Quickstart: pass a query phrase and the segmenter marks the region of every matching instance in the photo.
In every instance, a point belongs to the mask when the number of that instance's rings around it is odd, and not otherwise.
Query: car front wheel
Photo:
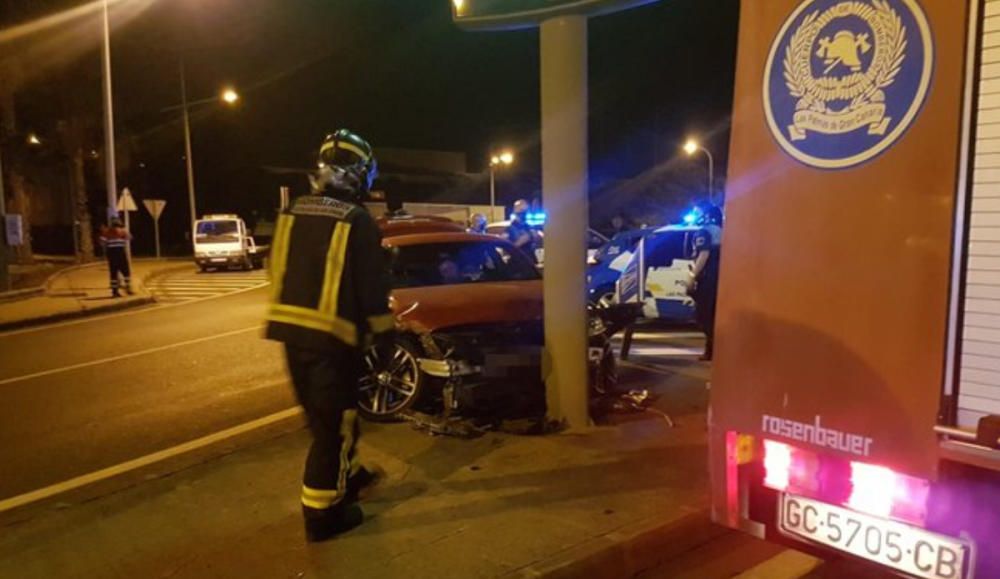
[[[417,402],[422,392],[425,378],[419,367],[419,350],[414,341],[403,336],[397,339],[395,350],[389,360],[381,360],[373,348],[365,355],[365,373],[359,383],[359,410],[362,415],[370,420],[378,422],[390,422],[399,420],[400,413],[413,407]]]

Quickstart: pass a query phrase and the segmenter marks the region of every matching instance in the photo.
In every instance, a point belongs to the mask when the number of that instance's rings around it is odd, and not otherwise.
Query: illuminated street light
[[[226,87],[218,96],[194,101],[188,101],[185,66],[183,59],[179,62],[180,74],[180,83],[182,102],[180,106],[166,108],[163,112],[172,111],[178,108],[182,109],[185,144],[185,153],[184,158],[186,165],[190,215],[191,237],[192,243],[195,236],[194,226],[197,219],[196,198],[190,116],[190,109],[196,106],[214,103],[218,103],[218,99],[229,106],[233,106],[242,99],[240,95],[233,87]]]
[[[701,145],[695,139],[688,139],[682,148],[688,156],[692,156],[699,151],[704,152],[708,159],[708,191],[709,201],[714,204],[714,158],[710,151]]]
[[[465,6],[465,0],[453,0],[453,4],[457,12],[461,13]]]
[[[34,133],[30,133],[27,137],[27,143],[32,146],[40,146],[42,143],[38,136]]]
[[[496,185],[496,171],[498,167],[507,166],[512,165],[515,159],[514,155],[509,149],[496,154],[492,155],[490,161],[490,197],[491,219],[495,211]],[[461,0],[457,0],[459,3]]]

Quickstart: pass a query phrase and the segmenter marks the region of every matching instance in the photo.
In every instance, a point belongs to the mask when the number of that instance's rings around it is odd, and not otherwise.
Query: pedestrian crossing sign
[[[124,211],[133,212],[139,210],[129,189],[125,188],[118,200],[116,208],[120,212]]]

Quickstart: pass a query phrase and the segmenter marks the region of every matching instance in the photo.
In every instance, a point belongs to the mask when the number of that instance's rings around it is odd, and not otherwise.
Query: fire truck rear
[[[714,518],[720,523],[807,551],[862,559],[904,575],[932,579],[1000,577],[1000,315],[1000,0],[743,0],[726,207],[715,363],[711,385],[710,436]]]

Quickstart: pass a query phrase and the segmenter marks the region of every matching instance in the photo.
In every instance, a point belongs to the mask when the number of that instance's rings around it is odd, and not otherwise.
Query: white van
[[[196,221],[195,228],[194,251],[195,261],[201,270],[217,269],[238,267],[246,270],[262,268],[268,246],[257,246],[243,219],[234,214],[223,214],[221,215],[206,215],[200,220]]]

